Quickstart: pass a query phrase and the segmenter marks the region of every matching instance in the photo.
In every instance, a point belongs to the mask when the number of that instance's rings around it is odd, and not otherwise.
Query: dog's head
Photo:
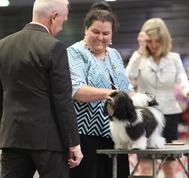
[[[136,115],[135,108],[132,101],[128,95],[127,93],[120,91],[116,91],[112,93],[106,98],[104,108],[105,112],[109,115],[111,120],[113,120],[113,118],[120,120],[126,120],[131,121],[134,117],[132,116]]]

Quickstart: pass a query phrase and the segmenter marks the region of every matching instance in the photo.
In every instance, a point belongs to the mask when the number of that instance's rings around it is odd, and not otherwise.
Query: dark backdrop
[[[137,43],[136,38],[139,31],[141,27],[145,20],[152,17],[161,17],[166,23],[172,35],[174,51],[176,51],[182,54],[187,53],[189,46],[189,0],[161,0],[157,1],[151,0],[138,0],[128,1],[126,0],[122,2],[114,2],[110,3],[112,6],[118,18],[120,23],[120,27],[118,32],[113,36],[113,46],[119,50],[123,53],[127,53],[133,50],[137,47]],[[12,6],[5,8],[0,8],[0,38],[2,38],[9,34],[17,31],[21,29],[27,23],[31,21],[32,6]],[[63,32],[60,33],[57,37],[65,42],[66,45],[68,46],[79,40],[83,39],[83,19],[91,4],[87,3],[71,3],[70,5],[69,20],[65,23]]]

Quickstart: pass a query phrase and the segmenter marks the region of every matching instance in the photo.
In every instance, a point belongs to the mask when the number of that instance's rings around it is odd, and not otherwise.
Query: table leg
[[[186,153],[187,159],[187,172],[188,170],[187,177],[189,178],[189,152],[187,155]]]
[[[152,169],[153,173],[153,177],[156,178],[157,177],[156,164],[156,159],[155,155],[152,155],[152,167],[153,171]]]
[[[112,154],[113,166],[113,178],[117,178],[117,155],[115,153],[113,156]]]

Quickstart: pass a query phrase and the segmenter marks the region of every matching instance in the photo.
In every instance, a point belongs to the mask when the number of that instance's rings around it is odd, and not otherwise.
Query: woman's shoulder
[[[68,55],[70,60],[75,61],[81,61],[79,62],[83,61],[85,63],[90,63],[91,61],[92,56],[89,51],[86,47],[84,42],[82,41],[78,41],[80,42],[77,42],[67,48]]]
[[[76,52],[83,51],[84,47],[85,47],[83,41],[78,41],[80,42],[77,42],[68,47],[67,50],[69,51],[73,50],[72,51],[74,50]]]
[[[172,57],[176,58],[180,58],[180,54],[176,52],[169,52],[167,55],[168,58],[174,58]]]
[[[107,50],[108,52],[116,54],[119,53],[117,49],[111,47],[107,47]]]
[[[116,59],[122,59],[120,52],[116,49],[111,47],[107,47],[107,51],[110,57]]]
[[[175,52],[170,52],[168,53],[166,58],[170,61],[173,61],[174,62],[174,66],[175,64],[176,66],[180,64],[182,64],[182,60],[179,53]]]

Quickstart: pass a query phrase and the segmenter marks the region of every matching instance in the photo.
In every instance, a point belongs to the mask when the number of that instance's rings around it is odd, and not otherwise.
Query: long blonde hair
[[[145,32],[149,37],[156,37],[160,38],[160,46],[157,52],[157,55],[162,57],[167,55],[170,50],[171,50],[172,46],[172,39],[169,31],[165,23],[162,19],[158,18],[152,18],[148,20],[142,25],[141,31]],[[150,52],[146,47],[145,56],[148,57],[150,56]]]

